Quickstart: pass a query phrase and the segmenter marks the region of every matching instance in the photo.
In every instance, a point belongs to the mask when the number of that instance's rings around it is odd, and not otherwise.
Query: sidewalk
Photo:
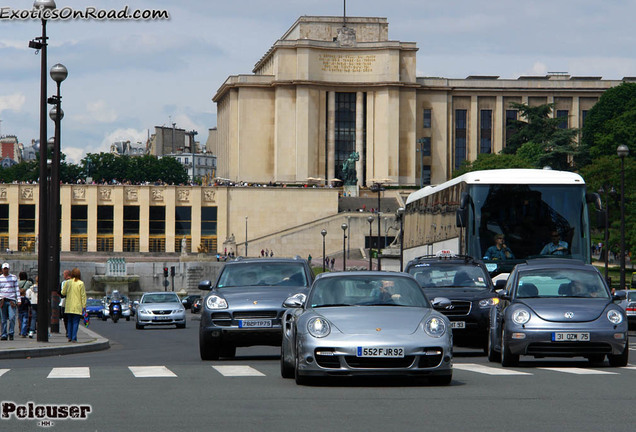
[[[62,328],[60,333],[50,333],[48,342],[38,342],[35,334],[33,338],[23,338],[16,334],[14,340],[0,341],[0,359],[16,359],[38,357],[53,356],[71,354],[104,350],[109,348],[109,341],[101,336],[80,324],[78,331],[78,342],[69,342]]]

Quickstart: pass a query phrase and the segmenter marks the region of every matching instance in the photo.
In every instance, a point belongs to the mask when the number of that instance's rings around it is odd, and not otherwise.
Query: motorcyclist
[[[122,305],[121,307],[122,300],[123,300],[121,295],[118,290],[114,290],[111,295],[111,297],[109,305],[109,309],[110,317],[113,318],[114,316],[114,309],[116,303],[119,307],[118,313],[121,317]]]

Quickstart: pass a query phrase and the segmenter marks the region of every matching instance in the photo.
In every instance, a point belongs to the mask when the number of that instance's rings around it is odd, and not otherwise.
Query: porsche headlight
[[[432,317],[427,320],[424,327],[425,331],[429,336],[433,337],[438,338],[444,335],[446,331],[446,325],[444,321],[440,318],[436,317]]]
[[[330,334],[330,330],[331,331],[329,322],[323,318],[319,317],[315,317],[310,320],[307,325],[308,332],[314,337],[321,338],[325,337]]]
[[[494,306],[498,304],[499,302],[499,298],[497,297],[492,297],[494,298],[483,299],[479,301],[479,306],[483,308],[488,307]]]
[[[610,322],[615,325],[616,325],[620,324],[623,320],[623,318],[622,314],[618,311],[614,309],[612,309],[607,312],[607,317]]]
[[[530,313],[528,310],[524,309],[518,309],[513,312],[512,317],[513,322],[517,324],[522,325],[526,323],[530,320]]]
[[[208,309],[216,310],[220,309],[224,309],[228,308],[228,306],[227,301],[223,298],[219,296],[215,295],[210,295],[206,300],[206,305]]]

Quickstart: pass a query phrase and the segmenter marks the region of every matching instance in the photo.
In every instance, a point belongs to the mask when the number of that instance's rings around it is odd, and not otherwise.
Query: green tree
[[[533,168],[534,166],[528,161],[516,155],[508,154],[479,154],[476,160],[472,161],[465,160],[459,169],[453,172],[453,176],[456,177],[465,173],[480,170],[515,168]]]
[[[188,182],[188,176],[186,170],[175,158],[169,157],[159,158],[149,155],[139,157],[121,156],[110,153],[100,153],[98,154],[87,154],[81,162],[83,175],[92,177],[97,181],[112,182],[110,181],[138,183],[162,181],[169,184],[184,184]]]
[[[511,103],[511,107],[518,110],[521,118],[526,120],[513,120],[509,126],[514,132],[507,141],[502,154],[515,154],[530,163],[536,168],[542,168],[546,166],[559,170],[572,170],[570,160],[578,155],[578,147],[575,140],[578,133],[577,129],[560,128],[563,119],[550,117],[555,104],[545,104],[532,107],[526,104]]]
[[[634,158],[636,150],[636,83],[624,83],[606,91],[588,113],[582,131],[582,137],[581,142],[584,153],[583,163],[588,163],[591,158],[597,158],[604,155],[615,155],[618,145],[625,144],[631,149],[630,157]]]

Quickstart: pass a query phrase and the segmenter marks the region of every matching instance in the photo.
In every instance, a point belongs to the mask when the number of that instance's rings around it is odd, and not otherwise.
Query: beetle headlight
[[[315,317],[310,320],[307,325],[308,332],[313,336],[317,338],[321,338],[329,335],[331,330],[329,322],[323,318],[319,317]]]
[[[485,307],[489,307],[497,305],[499,302],[499,298],[497,297],[492,297],[494,298],[483,299],[479,301],[479,306],[483,308]]]
[[[623,318],[622,314],[618,311],[614,309],[612,309],[607,312],[607,317],[610,322],[615,325],[616,325],[620,324],[623,320]]]
[[[440,318],[436,317],[432,317],[427,320],[424,327],[425,331],[429,336],[433,337],[438,338],[444,335],[446,331],[446,325],[444,321]]]
[[[224,309],[228,308],[228,306],[227,301],[223,298],[219,296],[215,295],[210,295],[206,300],[206,305],[208,309]]]
[[[530,313],[528,310],[524,309],[518,309],[513,312],[512,317],[513,322],[517,324],[522,325],[526,323],[530,320]]]

